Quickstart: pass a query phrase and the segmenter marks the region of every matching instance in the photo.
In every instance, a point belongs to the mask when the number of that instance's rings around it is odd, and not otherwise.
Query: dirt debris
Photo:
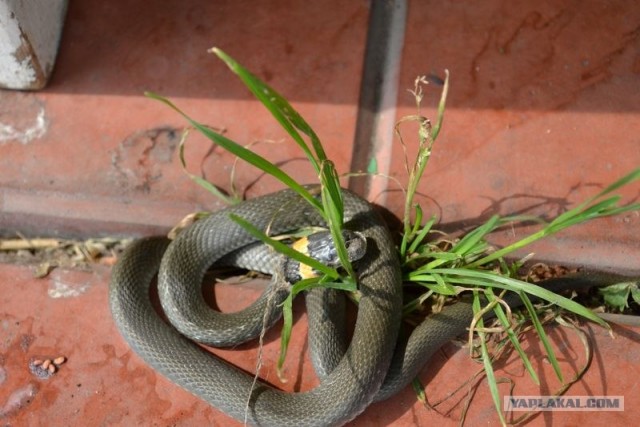
[[[99,264],[111,266],[115,263],[117,256],[130,243],[132,239],[106,238],[94,238],[83,240],[76,240],[49,238],[28,238],[21,236],[13,238],[0,238],[0,263],[8,263],[34,266],[34,276],[39,277],[45,277],[54,268],[59,267],[79,269],[90,269],[92,265]]]

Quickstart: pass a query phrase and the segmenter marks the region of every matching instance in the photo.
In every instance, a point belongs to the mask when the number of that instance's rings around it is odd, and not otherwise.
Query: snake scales
[[[400,266],[391,237],[386,225],[366,201],[344,190],[345,226],[366,236],[368,248],[365,256],[359,263],[359,288],[361,296],[353,337],[347,349],[334,351],[333,358],[314,360],[322,381],[315,389],[300,393],[285,393],[258,382],[252,389],[252,377],[202,349],[190,340],[218,345],[231,345],[258,336],[264,321],[270,325],[278,319],[278,309],[265,317],[265,308],[280,302],[288,293],[275,272],[270,288],[251,306],[237,313],[223,314],[210,309],[204,301],[200,288],[205,270],[228,254],[253,244],[257,241],[228,216],[231,212],[276,235],[306,226],[324,225],[321,218],[310,205],[290,190],[284,190],[219,211],[189,227],[172,242],[162,238],[142,239],[133,244],[121,257],[113,270],[109,298],[113,318],[122,335],[138,355],[164,376],[230,416],[257,425],[284,426],[315,426],[340,425],[356,417],[372,402],[389,397],[409,383],[439,347],[465,330],[472,317],[471,306],[465,303],[455,304],[424,322],[406,339],[397,342],[402,306]],[[306,295],[310,326],[316,319],[325,319],[323,300],[333,300],[335,294],[315,290]],[[157,272],[161,306],[174,327],[163,321],[152,306],[149,296],[149,286]],[[326,328],[310,327],[310,348],[340,347],[339,343],[327,343]]]

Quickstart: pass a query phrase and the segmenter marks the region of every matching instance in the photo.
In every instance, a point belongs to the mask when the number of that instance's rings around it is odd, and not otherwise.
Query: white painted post
[[[0,0],[0,87],[9,89],[32,90],[41,89],[45,86],[52,71],[63,26],[67,5],[67,0]]]

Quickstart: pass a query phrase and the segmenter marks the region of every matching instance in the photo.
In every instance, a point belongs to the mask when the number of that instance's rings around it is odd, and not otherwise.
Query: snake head
[[[329,231],[320,231],[295,241],[292,248],[332,268],[340,268],[342,265],[340,261],[334,241]],[[348,256],[350,262],[356,262],[365,255],[367,246],[366,238],[362,233],[344,229],[342,233]],[[285,264],[285,275],[288,281],[292,283],[305,278],[317,277],[319,273],[310,267],[288,258]]]
[[[306,254],[311,257],[330,267],[337,268],[341,267],[341,264],[334,241],[329,231],[320,231],[306,237],[307,241],[306,248]],[[342,233],[350,262],[354,262],[362,258],[366,251],[366,239],[362,233],[344,229]]]

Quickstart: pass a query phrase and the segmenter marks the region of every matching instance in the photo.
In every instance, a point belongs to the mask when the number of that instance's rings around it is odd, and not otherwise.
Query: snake
[[[113,269],[109,290],[110,309],[117,328],[131,348],[152,368],[173,382],[236,420],[258,426],[325,426],[342,425],[358,416],[373,402],[388,399],[412,381],[436,351],[445,343],[465,332],[473,317],[471,303],[461,302],[447,307],[440,313],[430,316],[409,334],[400,334],[402,307],[402,280],[400,263],[392,236],[386,223],[369,202],[347,190],[342,190],[345,228],[361,234],[366,239],[367,249],[357,268],[359,299],[356,321],[350,342],[344,343],[340,313],[334,316],[326,313],[343,310],[343,298],[334,290],[314,289],[305,294],[309,320],[309,345],[313,363],[320,379],[319,385],[309,391],[288,393],[254,379],[254,377],[205,350],[200,344],[230,346],[256,337],[280,318],[279,306],[291,290],[283,276],[281,265],[268,251],[250,252],[261,243],[229,216],[233,213],[274,236],[305,227],[327,226],[318,211],[293,190],[287,189],[255,198],[215,212],[185,229],[172,241],[163,237],[142,238],[130,245],[120,257]],[[212,265],[234,256],[250,260],[236,263],[273,274],[270,285],[254,303],[239,312],[223,313],[211,309],[204,299],[201,288],[204,276]],[[581,277],[579,281],[599,284],[616,282],[620,277],[608,274]],[[149,290],[155,276],[162,309],[169,322],[158,313],[151,300]],[[319,197],[318,187],[309,187],[309,191]],[[559,285],[567,286],[566,280]]]

